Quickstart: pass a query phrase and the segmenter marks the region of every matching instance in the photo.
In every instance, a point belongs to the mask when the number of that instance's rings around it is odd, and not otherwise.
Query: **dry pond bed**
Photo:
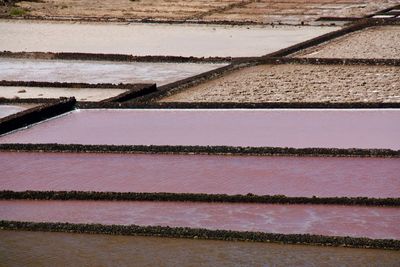
[[[344,65],[277,64],[279,65],[261,65],[245,68],[228,74],[222,77],[189,88],[161,99],[160,102],[400,102],[400,67],[390,66]]]

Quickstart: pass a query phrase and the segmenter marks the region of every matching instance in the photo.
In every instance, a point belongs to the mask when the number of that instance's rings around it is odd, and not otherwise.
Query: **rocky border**
[[[52,117],[57,116],[75,109],[75,98],[66,99],[60,100],[54,103],[43,105],[22,111],[0,119],[0,135],[18,129],[44,120]]]
[[[129,62],[137,62],[160,63],[227,63],[231,62],[235,58],[229,57],[194,57],[172,56],[138,56],[123,54],[114,54],[92,53],[61,52],[22,52],[0,51],[0,58],[32,59],[55,60],[74,60],[97,61],[106,61]]]
[[[252,102],[160,102],[138,103],[132,102],[114,103],[106,102],[108,103],[92,102],[77,102],[77,108],[84,109],[356,109],[387,109],[400,108],[400,102],[260,102],[256,103]]]
[[[123,153],[168,154],[195,154],[218,155],[244,155],[267,156],[297,156],[344,157],[381,157],[396,158],[400,157],[400,150],[382,149],[360,149],[352,148],[348,149],[328,148],[299,148],[277,147],[242,147],[220,146],[162,146],[152,145],[148,146],[144,145],[91,145],[69,144],[23,144],[11,143],[9,144],[0,144],[0,152],[51,152],[84,153]]]
[[[292,205],[299,204],[326,205],[373,206],[383,206],[400,207],[400,198],[380,198],[358,197],[290,197],[283,195],[255,195],[250,193],[245,195],[210,194],[200,193],[179,193],[157,192],[106,192],[84,191],[18,191],[2,190],[0,193],[0,200],[61,200],[65,201],[72,200],[118,201],[148,201],[189,202],[204,202],[227,203],[249,203],[272,204],[288,204]]]
[[[0,223],[0,230],[36,231],[53,232],[80,233],[137,236],[148,236],[195,239],[235,241],[245,241],[269,243],[296,244],[302,244],[324,246],[381,249],[400,250],[400,241],[392,239],[374,239],[358,237],[325,236],[321,235],[301,234],[286,234],[243,231],[217,230],[213,230],[197,228],[158,226],[119,225],[83,224],[59,223],[41,222],[43,223],[32,222],[8,221],[2,220]]]

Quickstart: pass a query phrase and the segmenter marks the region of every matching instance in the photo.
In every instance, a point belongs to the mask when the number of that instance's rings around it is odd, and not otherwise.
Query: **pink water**
[[[148,145],[214,145],[262,147],[266,146],[303,148],[308,147],[335,148],[377,148],[400,149],[399,133],[400,129],[400,110],[382,110],[373,110],[79,110],[56,119],[50,120],[27,129],[1,137],[0,143],[50,143],[73,144]]]
[[[279,157],[233,156],[184,155],[124,154],[60,153],[31,153],[1,152],[0,157],[0,190],[22,191],[27,190],[51,191],[154,192],[228,194],[246,194],[269,195],[280,194],[290,196],[311,196],[330,197],[341,196],[400,197],[400,158],[361,158],[351,157],[345,158],[323,157]]]
[[[315,234],[394,239],[400,239],[400,227],[398,223],[400,219],[400,208],[323,205],[287,205],[253,204],[204,203],[176,202],[127,202],[105,201],[52,201],[4,200],[0,203],[0,219],[7,220],[46,222],[93,223],[127,225],[131,224],[142,225],[153,225],[177,227],[185,227],[234,230],[241,231],[256,231],[293,234]]]

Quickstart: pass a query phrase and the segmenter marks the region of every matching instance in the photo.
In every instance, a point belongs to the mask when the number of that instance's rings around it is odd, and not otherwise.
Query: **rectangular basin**
[[[37,143],[127,145],[184,145],[258,147],[331,148],[391,149],[396,150],[400,149],[399,135],[400,129],[400,109],[382,109],[342,110],[338,109],[288,110],[282,109],[232,110],[136,110],[100,109],[98,110],[77,110],[64,115],[0,137],[0,143]]]
[[[40,266],[44,263],[53,266],[105,266],[117,264],[121,266],[130,266],[133,262],[140,266],[194,266],[278,266],[282,265],[289,266],[387,266],[396,266],[400,255],[399,251],[372,249],[364,249],[295,245],[272,244],[264,243],[225,241],[199,240],[151,237],[102,235],[98,234],[81,234],[17,231],[8,231],[0,230],[0,250],[2,254],[0,258],[0,264],[6,266],[12,265],[21,266]]]
[[[262,103],[269,102],[337,102],[341,103],[352,102],[400,102],[400,67],[394,66],[342,65],[283,64],[282,64],[275,65],[260,65],[241,69],[215,79],[194,86],[160,100],[162,102],[258,102]]]
[[[57,222],[115,225],[127,225],[183,227],[242,231],[250,231],[289,234],[309,234],[335,236],[366,237],[376,239],[400,239],[400,228],[398,222],[400,218],[400,208],[390,207],[375,207],[324,205],[291,205],[269,204],[215,203],[133,201],[82,201],[10,200],[0,200],[0,219],[12,221]]]
[[[86,191],[109,192],[154,192],[227,194],[284,195],[294,197],[373,197],[377,198],[400,197],[400,158],[312,157],[293,157],[190,155],[121,154],[71,153],[43,153],[1,152],[0,157],[0,190],[24,191],[28,190],[41,191]]]
[[[107,23],[71,23],[26,21],[0,21],[0,51],[25,52],[72,52],[118,54],[130,54],[138,56],[155,55],[161,56],[212,57],[238,57],[259,56],[276,51],[338,29],[337,27],[319,27],[267,26],[252,27],[242,26],[204,25],[182,24],[139,24],[131,23],[127,24]]]
[[[113,89],[101,88],[97,89],[93,88],[69,88],[47,87],[36,87],[14,86],[0,86],[0,97],[11,99],[18,98],[22,99],[41,98],[50,98],[71,97],[75,97],[77,101],[99,101],[107,99],[113,97],[117,96],[127,91],[128,90],[122,89]]]
[[[12,115],[30,108],[34,107],[36,105],[14,105],[4,104],[0,104],[0,119],[6,117],[10,115]]]
[[[155,83],[158,85],[163,85],[187,78],[224,66],[225,64],[214,64],[174,63],[162,63],[128,62],[94,61],[72,60],[19,59],[9,58],[0,58],[0,80],[15,81],[65,82],[90,83],[90,84],[103,83],[112,83],[116,84],[123,83]]]

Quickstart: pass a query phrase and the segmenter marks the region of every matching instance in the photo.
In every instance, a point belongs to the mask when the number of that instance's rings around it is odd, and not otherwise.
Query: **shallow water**
[[[20,112],[27,109],[28,107],[21,105],[1,105],[0,103],[0,118],[6,117],[13,114]]]
[[[155,83],[162,85],[180,80],[186,78],[224,66],[226,64],[205,64],[183,63],[156,63],[134,62],[89,61],[84,61],[28,59],[0,58],[0,80],[19,81],[63,82],[96,83]]]
[[[181,193],[242,194],[273,195],[334,197],[338,196],[391,197],[400,197],[400,158],[364,158],[346,157],[342,158],[326,157],[268,157],[244,156],[175,155],[117,154],[71,153],[43,153],[1,152],[0,157],[0,190],[23,191],[27,190],[48,191],[84,191],[115,192],[166,192]]]
[[[8,87],[0,86],[0,97],[8,98],[12,99],[17,97],[22,99],[27,98],[50,98],[71,97],[75,97],[79,101],[98,101],[113,97],[128,91],[123,89],[111,89],[103,88],[99,89],[91,88],[64,88],[42,87],[35,87],[13,86]]]
[[[223,145],[227,146],[284,147],[305,148],[310,147],[333,148],[375,148],[400,149],[399,135],[400,129],[400,110],[394,109],[352,110],[325,110],[321,109],[309,110],[287,110],[283,109],[265,110],[245,110],[78,110],[57,118],[33,126],[33,127],[0,137],[0,143],[50,143],[73,144],[148,145]]]
[[[126,201],[52,201],[30,200],[0,200],[0,220],[47,222],[91,223],[127,225],[133,224],[145,226],[147,225],[231,230],[242,231],[253,231],[292,234],[311,234],[337,236],[367,237],[377,239],[400,239],[400,227],[398,223],[400,219],[400,209],[389,207],[371,207],[328,205],[296,205],[225,203],[164,202]]]
[[[54,52],[77,52],[123,54],[131,54],[140,56],[151,55],[188,56],[202,57],[219,56],[224,57],[261,56],[338,29],[337,27],[323,27],[269,26],[257,27],[235,26],[199,25],[139,24],[108,24],[96,23],[92,24],[82,23],[47,23],[35,21],[4,21],[0,21],[0,51],[5,50],[16,52],[21,51]]]
[[[1,230],[0,235],[0,265],[13,266],[130,266],[134,264],[138,266],[308,266],[398,266],[400,262],[400,252],[396,251],[369,249],[337,248],[312,246],[271,244],[259,243],[164,238],[83,234],[77,234],[38,232],[8,231]]]

